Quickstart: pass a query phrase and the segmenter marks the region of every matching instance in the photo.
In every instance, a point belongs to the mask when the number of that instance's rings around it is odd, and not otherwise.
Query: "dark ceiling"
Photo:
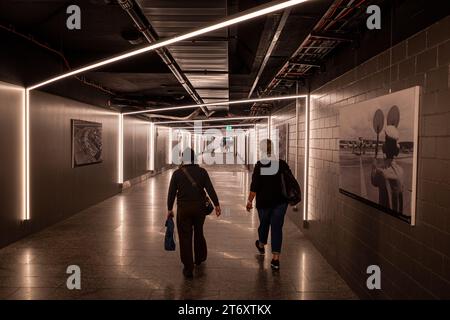
[[[214,96],[221,97],[225,94],[232,100],[247,98],[269,47],[277,29],[281,32],[271,54],[263,68],[252,96],[293,92],[289,81],[303,80],[316,73],[325,70],[309,68],[298,69],[294,72],[281,74],[280,71],[328,12],[336,15],[340,10],[347,15],[345,23],[348,27],[336,29],[342,34],[359,34],[362,30],[350,19],[360,18],[369,3],[382,4],[386,1],[312,0],[293,7],[282,24],[283,11],[234,26],[220,33],[205,36],[168,48],[182,72],[186,73],[193,87],[203,101],[214,101]],[[0,57],[12,61],[0,69],[0,77],[8,78],[26,85],[33,84],[68,70],[144,46],[148,43],[138,30],[127,12],[119,5],[118,0],[87,0],[77,1],[51,0],[1,0],[0,5],[0,34],[4,44]],[[124,110],[133,110],[171,105],[190,104],[195,102],[156,52],[150,52],[133,58],[100,68],[82,75],[81,79],[67,80],[44,89],[75,98],[79,97],[104,106],[111,105]],[[258,0],[221,0],[216,2],[209,0],[131,0],[139,15],[156,35],[160,34],[164,37],[189,31],[188,27],[194,28],[211,24],[218,19],[270,2]],[[75,3],[81,7],[82,30],[69,30],[65,27],[67,18],[66,7]],[[426,1],[417,0],[399,1],[391,0],[413,18],[424,14]],[[242,105],[216,110],[216,116],[249,115],[251,105]],[[343,49],[349,43],[333,42],[333,50]],[[171,116],[187,116],[191,111],[179,111]],[[273,86],[275,77],[285,77]],[[321,59],[326,59],[331,54],[327,52]],[[229,53],[221,55],[223,47]],[[198,70],[192,69],[192,65],[198,65]],[[356,6],[350,11],[348,4]],[[445,1],[436,1],[442,5]]]

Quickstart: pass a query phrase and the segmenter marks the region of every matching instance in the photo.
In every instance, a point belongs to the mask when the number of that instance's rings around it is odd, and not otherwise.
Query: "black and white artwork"
[[[339,182],[340,192],[364,202],[413,225],[415,221],[416,196],[418,129],[419,95],[419,86],[344,107],[340,110],[339,173]]]
[[[99,163],[103,162],[102,157],[102,124],[100,123],[72,119],[72,166],[76,167]]]

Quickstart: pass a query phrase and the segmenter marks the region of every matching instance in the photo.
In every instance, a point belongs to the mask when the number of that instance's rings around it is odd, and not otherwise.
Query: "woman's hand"
[[[216,216],[219,217],[221,214],[221,207],[220,206],[216,206],[215,209]]]
[[[247,201],[246,209],[249,213],[251,209],[253,209],[252,201]]]
[[[246,209],[249,213],[252,208],[253,210],[253,201],[256,196],[256,192],[251,191],[248,197],[246,208]]]
[[[170,210],[169,212],[168,210],[167,219],[172,218],[174,217],[174,213],[173,210]]]

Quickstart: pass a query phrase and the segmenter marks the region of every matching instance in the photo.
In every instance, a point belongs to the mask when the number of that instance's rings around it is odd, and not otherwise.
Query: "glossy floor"
[[[244,208],[249,182],[249,174],[241,167],[219,166],[208,169],[220,199],[224,214],[219,218],[208,216],[205,226],[209,255],[206,264],[195,271],[194,280],[187,280],[183,277],[178,252],[167,252],[163,250],[166,192],[171,172],[166,172],[127,190],[123,193],[81,212],[62,222],[0,250],[0,299],[356,299],[355,295],[339,276],[290,220],[286,218],[281,271],[272,273],[270,266],[270,256],[258,256],[254,247],[258,223],[256,212],[247,213]],[[66,286],[67,275],[66,270],[69,265],[78,265],[81,269],[81,290],[69,291]]]

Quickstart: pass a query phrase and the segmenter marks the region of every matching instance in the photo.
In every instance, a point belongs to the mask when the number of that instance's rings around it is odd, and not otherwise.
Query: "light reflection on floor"
[[[240,166],[207,166],[222,203],[223,217],[217,218],[212,215],[207,218],[205,231],[208,242],[208,262],[197,271],[194,280],[185,280],[182,275],[178,252],[165,252],[163,248],[166,193],[171,171],[164,173],[131,188],[123,193],[81,212],[58,224],[0,250],[0,299],[207,299],[355,299],[355,295],[293,223],[288,218],[286,222],[281,271],[273,273],[270,268],[270,257],[262,257],[256,254],[254,244],[257,234],[258,221],[256,211],[246,212],[245,206],[250,180],[249,174]],[[66,267],[73,264],[80,265],[82,272],[82,291],[69,291],[66,287]]]

